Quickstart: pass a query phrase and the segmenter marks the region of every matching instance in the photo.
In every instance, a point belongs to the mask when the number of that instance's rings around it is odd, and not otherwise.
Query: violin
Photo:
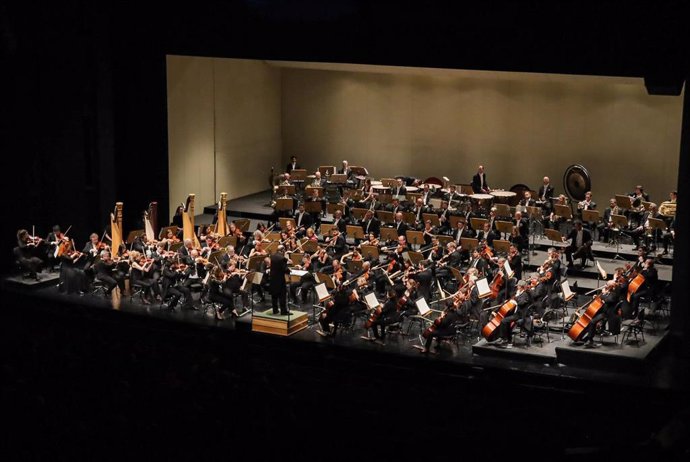
[[[37,246],[41,244],[44,240],[41,238],[37,236],[33,236],[29,235],[25,241],[26,246]]]

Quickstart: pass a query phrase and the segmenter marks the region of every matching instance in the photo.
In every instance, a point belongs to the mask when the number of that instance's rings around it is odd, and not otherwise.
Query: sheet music
[[[504,263],[504,268],[507,274],[508,274],[508,278],[512,278],[514,276],[514,272],[511,267],[507,259],[506,260]]]
[[[483,298],[491,294],[491,290],[490,289],[489,284],[486,278],[481,278],[476,281],[477,288],[478,290],[479,298]]]
[[[569,284],[567,280],[565,280],[561,285],[563,291],[564,299],[565,301],[569,301],[574,295],[569,286]]]
[[[291,271],[290,269],[290,275],[293,276],[293,275],[296,276],[301,277],[306,274],[309,271],[303,270],[292,269]]]
[[[264,274],[258,271],[254,273],[254,274],[252,282],[254,284],[260,285]]]
[[[607,273],[601,266],[598,260],[596,262],[597,267],[602,279],[605,280],[607,279]]]
[[[377,298],[375,293],[373,292],[366,295],[365,296],[365,302],[370,309],[374,309],[380,306],[380,303]]]
[[[421,298],[415,301],[415,303],[418,309],[421,316],[424,316],[431,311],[431,310],[426,301],[425,298],[421,297]]]
[[[319,298],[319,301],[323,301],[329,298],[330,296],[326,287],[325,283],[322,283],[315,286],[315,290],[318,298]]]

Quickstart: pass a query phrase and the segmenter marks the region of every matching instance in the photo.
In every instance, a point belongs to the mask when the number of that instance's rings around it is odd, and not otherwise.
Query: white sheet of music
[[[264,274],[258,271],[254,273],[254,274],[252,282],[254,284],[260,285]]]
[[[569,284],[567,280],[566,280],[561,284],[565,301],[569,301],[574,295],[574,294],[569,286]]]
[[[601,266],[598,260],[596,262],[597,267],[602,279],[605,280],[607,279],[607,273]]]
[[[380,303],[377,298],[375,292],[374,294],[373,292],[366,295],[365,296],[365,302],[370,309],[374,309],[380,306]]]
[[[511,278],[514,276],[514,272],[511,267],[508,261],[506,260],[504,263],[504,267],[509,278]]]
[[[415,301],[415,303],[418,309],[421,316],[424,316],[431,311],[431,310],[426,301],[425,298],[421,297],[421,298]]]
[[[479,298],[483,298],[491,294],[491,290],[490,289],[489,284],[486,278],[481,278],[476,281],[477,288],[478,290]]]
[[[294,269],[290,270],[290,275],[293,276],[293,275],[296,276],[301,277],[306,274],[307,274],[307,271],[305,270],[301,270]]]
[[[315,286],[315,290],[317,295],[319,299],[319,301],[323,301],[329,298],[330,296],[326,287],[325,283],[322,283]]]

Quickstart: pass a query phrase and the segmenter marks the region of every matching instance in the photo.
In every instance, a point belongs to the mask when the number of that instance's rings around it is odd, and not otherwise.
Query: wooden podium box
[[[308,323],[308,314],[304,312],[292,310],[292,315],[287,315],[273,314],[272,309],[261,312],[255,310],[252,320],[252,331],[284,336],[289,336],[306,328]]]

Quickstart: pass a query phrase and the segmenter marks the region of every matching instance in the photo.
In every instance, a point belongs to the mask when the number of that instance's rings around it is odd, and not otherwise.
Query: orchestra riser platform
[[[18,274],[8,276],[3,280],[3,284],[8,287],[21,290],[34,291],[34,290],[46,288],[52,286],[56,286],[59,282],[59,271],[44,271],[38,274],[39,280]]]
[[[284,336],[289,336],[306,328],[308,324],[308,314],[305,312],[293,310],[291,315],[277,315],[272,313],[272,309],[264,311],[254,311],[251,322],[252,326],[252,331]]]
[[[258,193],[235,199],[230,200],[227,205],[227,212],[228,216],[244,218],[249,218],[266,221],[272,217],[274,210],[270,207],[271,197],[271,191],[267,190]],[[203,212],[212,216],[216,213],[217,207],[216,203],[204,207]]]

